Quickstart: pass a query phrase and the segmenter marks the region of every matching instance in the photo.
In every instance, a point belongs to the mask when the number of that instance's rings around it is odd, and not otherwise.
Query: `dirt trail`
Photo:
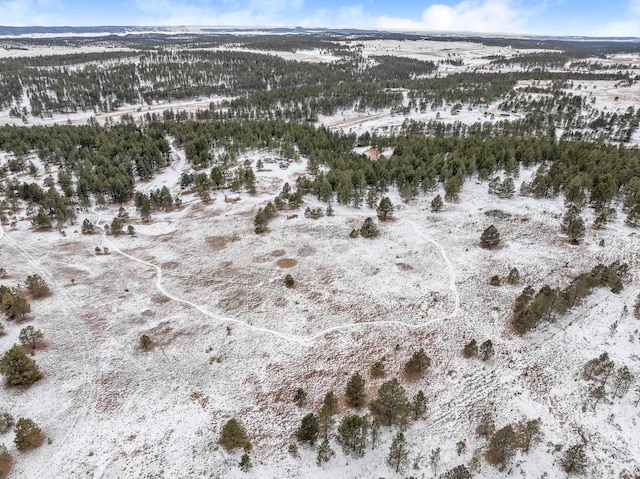
[[[227,322],[237,324],[249,330],[260,333],[266,333],[279,339],[306,347],[311,347],[320,339],[328,334],[339,331],[356,330],[369,326],[395,325],[413,329],[423,328],[434,323],[449,319],[457,315],[460,310],[460,299],[456,281],[455,270],[442,245],[422,233],[414,222],[407,220],[417,234],[437,248],[442,256],[447,267],[450,279],[450,285],[454,299],[454,308],[452,312],[445,316],[419,323],[413,324],[401,321],[391,320],[369,321],[350,324],[346,324],[328,328],[310,336],[301,336],[283,333],[270,329],[251,325],[241,320],[211,312],[200,305],[169,292],[164,287],[162,283],[162,267],[124,252],[109,240],[104,232],[105,241],[111,250],[127,258],[156,270],[155,286],[160,293],[173,300],[187,305],[195,309],[204,315],[221,322]],[[101,214],[94,209],[94,213],[98,215],[96,226],[103,228],[100,224],[102,220]]]

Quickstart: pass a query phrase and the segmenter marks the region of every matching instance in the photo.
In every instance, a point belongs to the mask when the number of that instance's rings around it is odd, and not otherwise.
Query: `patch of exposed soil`
[[[297,260],[290,258],[282,258],[278,260],[277,259],[276,263],[279,267],[284,268],[291,268],[297,265]]]

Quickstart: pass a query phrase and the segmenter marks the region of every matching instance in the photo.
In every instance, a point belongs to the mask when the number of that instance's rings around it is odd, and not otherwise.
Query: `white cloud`
[[[527,21],[534,15],[534,10],[522,7],[516,0],[466,0],[452,6],[441,4],[435,4],[424,10],[420,19],[416,20],[386,16],[378,17],[376,24],[377,28],[407,30],[444,31],[493,32],[520,32]]]

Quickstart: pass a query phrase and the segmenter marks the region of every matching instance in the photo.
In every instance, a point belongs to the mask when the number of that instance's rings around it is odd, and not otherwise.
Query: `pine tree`
[[[371,442],[372,450],[374,450],[375,449],[380,437],[380,423],[375,417],[370,423]]]
[[[36,341],[43,337],[43,333],[38,329],[31,325],[29,325],[21,330],[19,334],[19,339],[20,343],[24,346],[30,346],[34,351],[36,348]]]
[[[366,441],[368,436],[369,422],[365,417],[355,414],[344,417],[338,429],[338,438],[343,450],[346,455],[352,454],[356,457],[363,457],[366,446]]]
[[[567,235],[570,240],[572,244],[579,244],[581,239],[584,237],[586,229],[583,218],[579,216],[573,220],[567,229]]]
[[[518,270],[516,267],[512,267],[514,268],[511,268],[507,277],[507,282],[512,285],[514,285],[518,283],[520,279],[520,275]]]
[[[536,443],[541,440],[542,435],[541,426],[541,421],[538,417],[538,419],[526,421],[522,427],[518,431],[520,439],[521,448],[523,452],[528,453],[532,445]]]
[[[462,353],[463,357],[468,358],[472,358],[476,356],[478,351],[478,347],[477,343],[475,339],[472,339],[471,341],[464,346]]]
[[[310,413],[302,418],[301,423],[296,433],[296,438],[301,442],[307,442],[312,445],[314,444],[319,432],[318,417],[314,413]]]
[[[307,395],[306,391],[302,388],[297,388],[294,394],[293,401],[298,407],[303,407],[303,406],[306,401]]]
[[[331,447],[327,438],[325,438],[320,445],[317,452],[316,460],[316,464],[320,467],[329,461],[336,454]]]
[[[411,405],[411,409],[413,414],[414,421],[423,418],[426,413],[427,409],[427,400],[425,395],[423,391],[419,390],[417,394],[413,398]]]
[[[20,290],[12,288],[2,296],[2,306],[8,320],[12,320],[18,318],[24,320],[27,314],[31,311],[31,307]]]
[[[95,229],[94,225],[89,219],[85,219],[82,224],[81,226],[81,230],[82,234],[90,234],[94,233]]]
[[[513,198],[515,191],[515,185],[514,181],[511,177],[507,177],[502,183],[497,192],[498,196],[502,198]]]
[[[427,369],[431,364],[431,360],[426,354],[423,348],[419,350],[414,352],[411,358],[407,362],[404,367],[405,373],[412,377],[416,377],[420,376],[425,373]]]
[[[431,211],[435,213],[441,212],[444,206],[444,203],[441,196],[438,194],[431,202]]]
[[[561,465],[564,471],[570,474],[581,474],[586,469],[587,463],[587,457],[582,444],[577,444],[568,448],[561,460]]]
[[[119,217],[115,217],[112,221],[110,227],[111,234],[115,236],[119,236],[122,232],[122,231],[124,224],[123,220]]]
[[[224,424],[220,434],[219,443],[223,448],[229,452],[237,448],[243,447],[246,448],[250,448],[250,442],[244,429],[234,417]]]
[[[490,225],[489,227],[484,230],[482,234],[480,239],[480,243],[481,247],[487,249],[491,249],[497,246],[500,242],[500,235],[497,229],[494,225]]]
[[[398,473],[404,470],[408,463],[408,447],[403,433],[398,431],[392,442],[389,453],[387,457],[387,464]]]
[[[484,361],[486,361],[490,359],[494,356],[494,349],[493,344],[491,340],[487,340],[481,344],[479,348],[479,352],[480,358]]]
[[[432,450],[432,451],[429,457],[429,462],[432,467],[434,477],[437,477],[437,470],[439,466],[441,457],[441,451],[440,447],[435,448],[437,449]]]
[[[242,456],[240,461],[238,465],[239,465],[240,470],[244,472],[248,472],[253,466],[249,455],[246,451]]]
[[[378,219],[381,221],[386,221],[392,218],[394,209],[393,205],[388,197],[385,197],[381,199],[376,211]]]
[[[17,420],[14,431],[15,434],[14,443],[19,451],[24,451],[38,447],[42,441],[42,431],[32,420],[21,417]]]
[[[20,346],[15,345],[5,353],[0,360],[0,374],[5,375],[5,383],[9,386],[21,386],[30,385],[37,381],[42,376],[34,360],[28,357]]]
[[[614,391],[613,396],[614,400],[619,394],[621,398],[627,393],[630,386],[633,381],[634,376],[630,371],[627,366],[621,366],[616,372],[613,379],[613,383]]]
[[[50,291],[48,286],[42,277],[37,274],[29,275],[25,281],[25,285],[27,289],[34,298],[39,298],[47,295]]]
[[[366,397],[365,388],[365,381],[359,373],[355,373],[349,380],[346,386],[345,395],[346,393],[347,402],[351,407],[359,408],[363,406],[365,402]]]
[[[376,238],[379,234],[379,230],[371,217],[367,217],[364,221],[362,226],[359,231],[360,235],[365,238]]]
[[[494,433],[491,437],[486,455],[487,461],[494,466],[498,466],[502,470],[508,463],[515,454],[517,445],[517,437],[511,425],[507,425]]]
[[[388,426],[392,425],[405,426],[407,418],[410,411],[410,405],[404,389],[396,378],[382,384],[378,390],[377,395],[370,403],[369,407],[372,414],[383,425]]]

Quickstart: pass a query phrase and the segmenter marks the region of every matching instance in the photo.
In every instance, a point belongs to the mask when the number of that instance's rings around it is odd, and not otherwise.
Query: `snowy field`
[[[439,446],[443,454],[438,473],[480,457],[476,478],[565,478],[558,462],[567,446],[585,441],[589,463],[585,478],[631,478],[640,473],[639,411],[634,386],[623,398],[603,400],[595,412],[585,405],[589,386],[580,376],[585,362],[605,352],[640,378],[640,325],[631,312],[639,292],[640,244],[637,231],[625,226],[622,212],[602,231],[588,227],[584,241],[575,247],[559,231],[565,209],[562,198],[538,200],[519,196],[506,200],[488,194],[488,184],[475,178],[467,180],[457,203],[446,203],[443,212],[431,213],[430,202],[442,189],[405,204],[394,189],[388,193],[395,206],[394,220],[382,224],[379,239],[349,238],[349,232],[376,211],[365,207],[355,209],[333,204],[335,215],[314,220],[303,217],[305,207],[327,207],[309,195],[300,209],[283,211],[270,222],[267,235],[255,235],[253,220],[258,209],[307,171],[305,158],[283,170],[269,162],[259,171],[255,164],[275,153],[255,150],[237,159],[240,166],[247,159],[257,175],[257,194],[230,203],[230,191],[213,192],[209,205],[179,187],[179,177],[190,168],[183,151],[172,149],[173,163],[137,189],[145,192],[166,186],[184,201],[181,208],[168,213],[153,212],[151,222],[142,222],[132,202],[125,205],[137,235],[107,236],[102,228],[115,217],[120,205],[100,206],[80,213],[75,225],[60,232],[34,232],[23,212],[16,227],[0,227],[0,258],[7,275],[0,283],[11,286],[23,283],[27,274],[41,274],[54,294],[32,302],[31,324],[44,332],[44,345],[34,356],[45,377],[26,390],[4,388],[0,393],[0,411],[34,419],[49,440],[33,452],[16,452],[12,433],[0,435],[15,459],[10,479],[221,478],[432,478],[429,454]],[[411,424],[405,432],[410,449],[408,470],[398,475],[384,463],[395,429],[383,428],[381,444],[360,459],[348,458],[332,440],[336,456],[319,468],[314,450],[300,446],[300,459],[287,452],[302,417],[320,408],[324,395],[331,390],[339,397],[338,419],[358,411],[348,408],[344,396],[345,383],[355,371],[365,376],[369,399],[386,379],[401,378],[410,398],[422,389],[429,400],[426,418]],[[509,325],[513,302],[526,285],[564,287],[575,275],[617,260],[629,263],[631,273],[619,295],[600,288],[568,314],[521,337]],[[526,455],[518,453],[506,471],[498,471],[481,457],[487,443],[474,432],[486,412],[492,412],[497,426],[540,417],[545,437]],[[485,65],[484,55],[516,55],[516,50],[467,43],[375,41],[363,41],[363,56],[390,54],[432,60],[463,57],[465,67],[448,66],[452,71]],[[344,111],[318,122],[344,132],[393,132],[408,117],[387,111],[367,112]],[[638,85],[617,89],[613,82],[584,82],[570,91],[596,98],[596,107],[620,112],[638,103]],[[223,423],[236,416],[251,436],[253,469],[246,474],[238,469],[240,453],[228,454],[217,443]],[[130,105],[95,119],[99,122],[170,109],[192,111],[226,99],[217,97],[148,106]],[[474,123],[487,120],[485,109],[465,107],[455,116],[449,107],[408,115],[412,120]],[[404,364],[419,347],[433,359],[427,376],[410,382],[401,374]],[[494,343],[495,356],[489,361],[462,358],[461,350],[472,339]],[[501,231],[502,245],[493,251],[479,248],[480,233],[492,223]],[[30,118],[30,124],[86,123],[93,111],[41,120]],[[12,347],[25,323],[4,322],[7,334],[0,337],[0,352]],[[490,286],[491,276],[505,277],[513,266],[521,272],[519,285]],[[302,61],[335,61],[320,50],[281,54]],[[370,378],[371,364],[384,359],[387,378]],[[299,409],[291,399],[299,386],[308,392],[307,404]],[[99,225],[94,235],[81,235],[79,226],[85,218]],[[153,347],[145,353],[138,346],[142,333],[153,339]],[[515,179],[516,190],[535,173],[523,169]],[[283,286],[285,274],[295,277],[294,288]],[[455,443],[466,440],[466,451],[458,455]],[[587,208],[584,221],[590,226],[595,215]],[[17,122],[3,111],[0,123]],[[494,209],[503,213],[500,218],[486,215]],[[11,157],[0,151],[0,164]]]
[[[303,218],[302,209],[319,204],[308,196],[300,211],[283,212],[269,224],[270,233],[259,236],[252,233],[254,212],[306,169],[304,159],[285,170],[259,171],[257,196],[241,195],[240,201],[227,204],[222,191],[207,206],[185,193],[183,209],[166,214],[154,213],[151,223],[141,223],[132,205],[128,205],[137,236],[80,235],[78,226],[61,233],[33,233],[27,220],[2,232],[2,259],[9,276],[3,284],[19,283],[26,274],[40,273],[53,289],[53,296],[33,302],[32,324],[44,331],[46,346],[34,355],[45,377],[27,390],[4,389],[2,409],[34,419],[52,441],[31,452],[17,453],[12,478],[183,478],[200,477],[311,478],[432,477],[427,455],[436,447],[442,447],[442,471],[468,461],[487,442],[473,433],[483,412],[494,412],[497,426],[525,419],[541,418],[545,437],[528,456],[518,456],[512,463],[512,473],[524,477],[562,477],[555,446],[588,438],[589,478],[614,477],[624,468],[632,472],[640,460],[633,393],[593,412],[583,410],[587,385],[579,378],[583,363],[605,351],[638,374],[638,322],[621,314],[625,304],[630,309],[639,290],[633,279],[618,296],[601,289],[568,315],[523,337],[514,336],[508,324],[512,302],[525,284],[560,286],[598,262],[627,261],[635,278],[640,262],[637,234],[618,220],[602,231],[589,230],[582,246],[571,246],[559,232],[562,200],[502,199],[487,195],[487,184],[469,179],[458,203],[447,204],[441,214],[430,213],[430,196],[405,205],[392,193],[396,220],[383,224],[380,239],[349,239],[348,232],[375,211],[334,206],[335,215],[317,220]],[[415,469],[398,476],[384,463],[393,431],[384,429],[381,445],[361,459],[346,458],[334,444],[337,456],[322,468],[315,466],[315,452],[302,447],[299,460],[286,452],[302,416],[319,408],[325,393],[332,389],[340,398],[340,415],[349,412],[342,396],[347,379],[357,370],[365,376],[370,397],[384,380],[368,378],[371,365],[384,357],[388,378],[397,377],[413,351],[423,346],[434,362],[427,377],[404,385],[411,396],[422,388],[430,401],[426,420],[414,423],[406,432]],[[239,417],[254,441],[252,472],[242,473],[237,466],[239,456],[225,453],[216,443],[223,423],[231,417]],[[493,341],[497,355],[489,362],[462,358],[461,349],[471,338]],[[181,150],[175,152],[176,163],[141,189],[168,186],[177,192],[179,170],[186,168]],[[491,252],[478,247],[480,233],[493,222],[502,234],[503,246]],[[489,286],[491,275],[505,276],[515,265],[523,276],[520,286]],[[118,213],[114,205],[81,214],[102,226]],[[8,334],[0,339],[2,351],[13,345],[23,324],[7,323]],[[308,404],[300,410],[290,400],[298,386],[308,390]],[[137,347],[141,333],[153,338],[154,348],[145,353]],[[483,461],[477,477],[505,477]],[[509,214],[507,219],[489,218],[484,213],[497,208]],[[295,288],[287,289],[282,280],[287,272],[295,278]],[[454,446],[464,438],[467,451],[458,457]],[[268,152],[246,155],[253,165]],[[515,184],[530,178],[532,171],[522,171]],[[109,254],[95,255],[94,247],[108,248]],[[613,321],[620,321],[614,335],[609,331]],[[0,441],[12,445],[8,434]]]

